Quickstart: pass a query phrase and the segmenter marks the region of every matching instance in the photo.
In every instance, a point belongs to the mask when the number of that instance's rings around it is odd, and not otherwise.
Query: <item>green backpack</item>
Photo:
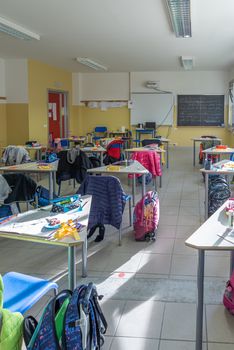
[[[0,350],[21,350],[22,346],[23,330],[23,322],[24,318],[21,314],[17,312],[13,313],[7,309],[3,309],[3,289],[4,291],[3,282],[0,274]]]

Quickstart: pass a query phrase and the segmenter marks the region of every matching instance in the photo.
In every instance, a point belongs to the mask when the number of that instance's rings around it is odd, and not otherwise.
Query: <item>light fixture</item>
[[[173,29],[175,33],[176,37],[180,37],[187,38],[192,37],[191,24],[191,11],[190,0],[166,0],[167,5]]]
[[[182,57],[180,57],[181,63],[182,65],[185,70],[191,70],[193,67],[193,57],[180,56]]]
[[[40,36],[37,34],[21,26],[6,19],[2,17],[0,17],[0,32],[2,32],[6,34],[14,37],[19,39],[26,40],[32,40],[30,39],[40,40]]]
[[[77,57],[76,60],[80,63],[89,67],[90,68],[91,68],[97,71],[106,71],[108,70],[107,67],[104,66],[86,57]]]

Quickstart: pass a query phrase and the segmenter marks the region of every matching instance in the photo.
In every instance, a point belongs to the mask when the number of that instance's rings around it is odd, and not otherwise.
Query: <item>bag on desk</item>
[[[230,280],[228,280],[226,284],[226,288],[223,297],[223,303],[227,310],[233,315],[234,315],[234,272],[233,272],[230,278]]]
[[[24,323],[24,340],[28,350],[44,350],[48,349],[53,350],[74,350],[99,349],[104,343],[104,337],[107,327],[107,323],[101,309],[98,301],[102,298],[98,296],[96,288],[92,282],[87,285],[79,285],[73,292],[66,290],[61,292],[48,303],[39,321],[31,316],[26,317]]]

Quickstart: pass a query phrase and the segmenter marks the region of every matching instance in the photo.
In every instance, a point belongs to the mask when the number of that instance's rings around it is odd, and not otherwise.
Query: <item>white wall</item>
[[[229,76],[228,72],[224,71],[177,71],[160,71],[156,72],[132,72],[130,79],[131,88],[131,92],[148,92],[154,90],[148,89],[144,86],[145,82],[150,80],[158,82],[160,89],[170,91],[175,95],[180,94],[227,94],[228,86]]]
[[[0,58],[0,97],[6,97],[6,89],[5,82],[6,84],[5,79],[5,62],[4,60]],[[0,98],[0,103],[6,103],[6,100],[1,100]]]
[[[7,102],[10,103],[28,103],[28,63],[26,59],[7,59],[6,61],[5,59],[6,75],[6,90]]]
[[[84,73],[80,75],[79,79],[80,81],[80,87],[81,91],[79,92],[80,100],[129,100],[129,73]]]

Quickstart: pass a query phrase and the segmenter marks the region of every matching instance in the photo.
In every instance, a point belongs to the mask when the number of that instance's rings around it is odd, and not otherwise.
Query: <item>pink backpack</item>
[[[224,305],[230,313],[234,315],[234,271],[231,276],[229,281],[227,281],[226,286],[226,288],[223,297],[223,303]]]
[[[137,204],[134,210],[134,215],[133,219],[134,223],[135,239],[139,241],[150,240],[155,240],[155,232],[157,228],[159,220],[159,200],[157,192],[149,191],[145,195]]]

